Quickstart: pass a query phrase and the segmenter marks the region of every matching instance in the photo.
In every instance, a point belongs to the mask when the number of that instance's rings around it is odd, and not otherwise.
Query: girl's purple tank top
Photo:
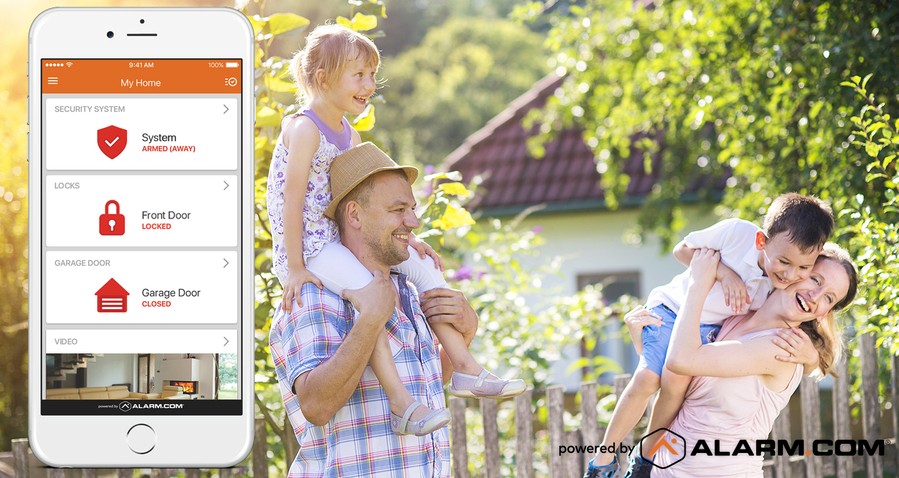
[[[328,141],[336,146],[342,151],[344,151],[350,148],[352,136],[350,126],[346,118],[342,118],[341,122],[344,130],[340,132],[335,131],[331,128],[323,121],[317,115],[310,107],[302,111],[301,114],[307,116],[316,124],[319,129],[325,136]]]

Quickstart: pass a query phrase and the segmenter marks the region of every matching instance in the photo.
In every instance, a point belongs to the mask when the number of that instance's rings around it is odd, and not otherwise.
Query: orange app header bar
[[[239,94],[241,89],[241,59],[42,59],[42,94],[170,94]]]

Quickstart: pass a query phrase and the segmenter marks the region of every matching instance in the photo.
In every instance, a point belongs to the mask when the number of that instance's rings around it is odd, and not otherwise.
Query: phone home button
[[[126,440],[130,449],[137,454],[146,454],[153,450],[156,444],[156,435],[154,430],[149,425],[143,424],[136,424],[128,430]]]

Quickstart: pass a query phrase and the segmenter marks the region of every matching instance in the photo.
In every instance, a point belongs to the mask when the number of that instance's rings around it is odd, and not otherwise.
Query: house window
[[[593,350],[589,351],[582,345],[582,356],[604,356],[616,361],[622,367],[622,373],[633,373],[640,358],[634,350],[632,344],[623,340],[622,334],[627,334],[622,322],[619,320],[610,322],[605,327],[605,340],[598,342]],[[623,272],[579,274],[577,278],[577,286],[579,291],[588,285],[603,284],[603,296],[606,303],[614,302],[624,295],[630,295],[636,297],[641,297],[640,282],[640,274],[636,271],[621,271]],[[615,373],[604,373],[599,378],[601,383],[612,383]]]

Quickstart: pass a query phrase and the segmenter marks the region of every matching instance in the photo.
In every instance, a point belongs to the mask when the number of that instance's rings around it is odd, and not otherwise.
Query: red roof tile
[[[536,160],[527,150],[526,140],[537,133],[537,126],[525,130],[521,123],[527,113],[536,108],[541,108],[564,80],[552,74],[542,79],[479,130],[467,138],[463,144],[448,156],[442,169],[461,171],[464,181],[469,181],[477,175],[486,176],[478,195],[468,206],[474,209],[499,213],[513,213],[538,204],[562,206],[568,209],[584,208],[593,209],[604,207],[604,192],[600,184],[600,175],[597,171],[594,155],[584,142],[581,131],[575,128],[569,128],[559,132],[553,140],[545,146],[545,157]],[[644,167],[643,153],[635,148],[623,169],[631,177],[626,193],[627,199],[637,200],[648,193],[658,180],[659,155],[653,159],[652,172],[647,174]],[[689,190],[696,190],[702,183],[698,181]],[[724,186],[722,178],[720,187]]]

